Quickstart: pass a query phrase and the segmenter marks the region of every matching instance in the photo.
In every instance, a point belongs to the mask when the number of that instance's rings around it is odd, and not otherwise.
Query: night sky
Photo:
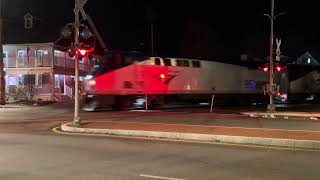
[[[207,1],[155,0],[151,1],[133,0],[89,0],[84,9],[90,14],[109,48],[113,49],[142,51],[148,53],[150,52],[150,23],[154,23],[155,31],[155,42],[156,54],[160,56],[189,57],[211,59],[239,59],[240,54],[248,54],[249,56],[262,58],[268,56],[270,20],[262,14],[270,13],[270,0],[253,0],[233,1],[229,0],[219,1]],[[275,24],[275,36],[282,38],[282,51],[285,56],[296,57],[308,50],[316,58],[320,58],[320,13],[317,1],[306,0],[302,1],[282,0],[276,0],[276,13],[283,12],[288,13],[276,19]],[[48,31],[57,34],[62,25],[73,20],[73,0],[12,0],[4,2],[4,16],[9,21],[26,12],[30,12],[47,24]],[[4,34],[10,37],[8,30]]]

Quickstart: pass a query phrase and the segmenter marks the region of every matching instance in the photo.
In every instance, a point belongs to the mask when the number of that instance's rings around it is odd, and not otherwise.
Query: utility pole
[[[269,59],[269,64],[270,68],[269,75],[269,86],[268,90],[269,98],[269,103],[267,109],[270,113],[271,112],[275,111],[274,96],[275,91],[274,78],[274,61],[273,56],[274,32],[274,20],[279,16],[285,14],[284,12],[274,15],[274,0],[271,0],[271,14],[263,14],[266,16],[270,19],[270,40]]]
[[[3,55],[3,46],[2,35],[3,25],[2,8],[2,0],[0,0],[0,105],[5,105],[5,87],[4,76],[4,72]]]
[[[79,34],[80,22],[79,15],[80,7],[78,7],[77,0],[75,0],[75,6],[74,10],[75,18],[75,25],[74,23],[75,29],[75,41],[74,45],[76,50],[75,57],[75,87],[74,85],[75,91],[75,100],[74,115],[74,119],[73,123],[76,125],[79,125],[80,123],[79,110],[79,93],[78,89],[79,79],[79,59],[77,50],[79,47]]]

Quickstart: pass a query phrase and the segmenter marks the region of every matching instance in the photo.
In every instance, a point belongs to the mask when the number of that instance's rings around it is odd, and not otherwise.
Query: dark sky
[[[240,54],[245,53],[255,57],[264,57],[268,55],[270,22],[263,14],[270,12],[271,0],[247,0],[237,1],[233,0],[215,1],[207,1],[155,0],[151,1],[133,0],[88,0],[85,8],[92,17],[107,45],[113,49],[150,51],[150,22],[154,22],[155,32],[155,45],[157,54],[163,56],[198,57],[216,59],[225,59],[238,58]],[[318,4],[316,0],[295,1],[291,0],[276,0],[276,13],[283,12],[288,13],[276,19],[275,24],[275,35],[282,39],[282,50],[284,55],[295,57],[309,50],[316,58],[320,58],[320,13]],[[73,0],[10,0],[3,5],[13,8],[5,8],[5,12],[8,17],[14,16],[20,12],[31,11],[33,15],[43,19],[54,28],[73,20]],[[53,31],[52,27],[47,31]]]

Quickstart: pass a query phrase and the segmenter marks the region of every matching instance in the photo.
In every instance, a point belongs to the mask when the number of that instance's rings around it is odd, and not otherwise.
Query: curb
[[[220,135],[199,134],[191,133],[186,133],[166,132],[148,131],[132,130],[110,129],[101,129],[85,128],[73,127],[67,126],[73,123],[69,123],[61,125],[61,130],[66,132],[77,133],[100,134],[120,135],[129,136],[135,136],[157,138],[162,138],[183,140],[202,141],[210,142],[227,143],[239,144],[252,145],[269,146],[290,148],[297,149],[307,149],[320,150],[320,141],[306,140],[284,139],[273,138],[253,137],[240,136]]]

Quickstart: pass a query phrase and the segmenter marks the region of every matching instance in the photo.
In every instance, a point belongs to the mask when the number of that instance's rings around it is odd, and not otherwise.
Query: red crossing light
[[[78,55],[82,57],[90,55],[94,50],[94,48],[92,47],[89,49],[77,49],[77,51]]]
[[[263,67],[262,71],[263,69],[263,72],[268,72],[269,68],[267,67]]]
[[[282,66],[278,65],[276,67],[276,71],[279,72],[281,72],[283,70]]]
[[[79,51],[80,55],[85,56],[87,54],[87,50],[83,49],[79,49]]]

